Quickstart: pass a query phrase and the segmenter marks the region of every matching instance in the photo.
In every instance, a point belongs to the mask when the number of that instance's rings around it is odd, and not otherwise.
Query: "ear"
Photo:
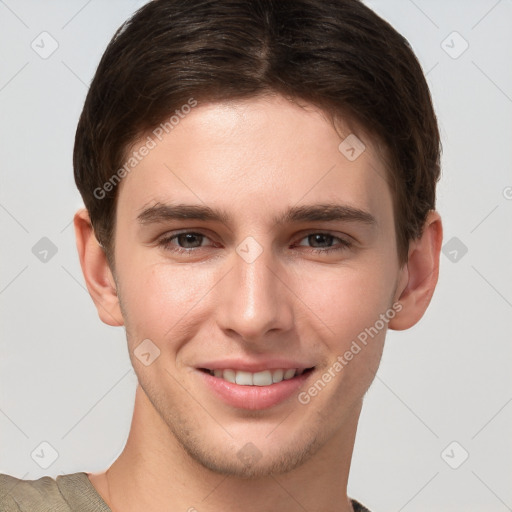
[[[395,301],[399,301],[402,307],[398,314],[388,322],[389,328],[396,330],[408,329],[417,323],[423,316],[430,302],[438,280],[439,266],[439,260],[443,236],[441,219],[439,214],[433,210],[429,212],[425,222],[423,232],[420,238],[411,242],[409,247],[408,260],[401,270]]]
[[[122,316],[114,278],[107,260],[105,252],[98,242],[94,233],[87,209],[81,209],[74,215],[74,223],[76,242],[81,266],[87,288],[96,306],[100,319],[106,324],[113,326],[120,326],[124,324]]]

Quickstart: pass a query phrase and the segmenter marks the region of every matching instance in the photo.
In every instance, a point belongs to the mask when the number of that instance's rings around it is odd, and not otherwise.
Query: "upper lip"
[[[295,369],[304,370],[308,368],[312,368],[315,365],[307,363],[285,359],[273,358],[275,359],[257,360],[259,361],[243,359],[225,359],[205,362],[197,365],[197,369],[206,369],[211,370],[222,369],[229,369],[245,371],[254,373],[266,370],[285,369]]]

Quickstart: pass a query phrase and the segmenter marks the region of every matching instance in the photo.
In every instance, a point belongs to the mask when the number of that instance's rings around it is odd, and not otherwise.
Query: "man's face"
[[[158,142],[120,184],[115,235],[115,276],[128,338],[130,356],[142,389],[179,444],[198,462],[216,471],[243,476],[290,470],[327,446],[357,419],[362,399],[378,368],[387,324],[381,320],[397,298],[400,272],[397,256],[391,193],[384,179],[384,165],[368,139],[363,141],[367,148],[355,160],[351,137],[340,152],[339,145],[351,132],[346,128],[337,133],[330,122],[314,107],[302,108],[279,97],[197,106],[168,134]],[[174,218],[171,206],[188,205],[223,213],[224,219]],[[133,352],[145,339],[144,352],[160,351],[159,356],[146,367]],[[308,370],[294,377],[270,384],[294,373],[292,369]],[[342,213],[322,219],[321,212]],[[315,216],[309,209],[321,205]],[[326,204],[340,207],[326,210]],[[151,362],[153,355],[141,357]]]

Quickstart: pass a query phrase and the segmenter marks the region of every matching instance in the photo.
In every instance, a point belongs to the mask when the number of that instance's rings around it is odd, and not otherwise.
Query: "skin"
[[[105,472],[88,475],[92,483],[114,512],[176,510],[219,511],[353,511],[346,490],[358,419],[365,394],[379,366],[387,328],[406,329],[417,323],[427,308],[437,282],[442,233],[441,219],[436,211],[429,212],[422,237],[410,243],[408,264],[401,266],[398,261],[391,192],[385,180],[384,160],[369,138],[345,125],[336,127],[313,105],[299,106],[279,96],[196,106],[119,184],[115,234],[115,271],[109,267],[103,249],[97,244],[86,210],[77,211],[75,222],[78,252],[87,285],[103,323],[125,326],[131,360],[139,381],[129,439],[122,454]],[[234,408],[220,401],[205,385],[196,367],[201,362],[228,357],[252,358],[289,357],[315,365],[308,387],[342,356],[361,332],[372,325],[399,300],[401,309],[307,405],[300,404],[296,395],[272,408],[256,411]],[[328,203],[350,206],[371,213],[376,224],[344,220],[273,224],[271,219],[289,207]],[[227,221],[172,220],[142,224],[136,219],[143,210],[158,203],[186,203],[225,209]],[[350,161],[337,149],[341,141],[354,130],[367,148],[355,161]],[[134,356],[135,347],[148,338],[160,349],[160,356],[147,367]],[[248,264],[235,250],[250,235],[264,250],[254,262]],[[176,238],[165,246],[158,242],[181,230],[203,234],[189,241]],[[259,457],[245,464],[237,454],[248,443],[255,445]],[[184,256],[173,251],[180,243],[192,253]],[[318,239],[309,235],[322,232],[335,236]],[[350,248],[342,246],[337,237],[353,242]],[[332,246],[340,250],[320,253]]]

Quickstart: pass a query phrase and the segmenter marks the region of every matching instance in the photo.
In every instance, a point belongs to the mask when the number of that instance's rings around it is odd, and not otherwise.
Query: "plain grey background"
[[[348,493],[375,511],[512,511],[512,374],[511,369],[512,255],[511,219],[512,215],[512,2],[508,0],[373,0],[365,2],[409,40],[427,75],[439,121],[443,143],[442,179],[438,189],[438,209],[444,220],[444,241],[439,284],[426,316],[410,331],[389,333],[380,370],[365,400],[353,457]],[[76,253],[72,221],[73,212],[83,204],[74,184],[71,161],[75,129],[87,89],[103,50],[117,28],[144,0],[49,0],[0,0],[0,219],[2,242],[0,277],[0,471],[28,480],[78,471],[97,471],[108,467],[122,450],[129,430],[136,380],[128,356],[123,329],[102,325],[84,285]]]

